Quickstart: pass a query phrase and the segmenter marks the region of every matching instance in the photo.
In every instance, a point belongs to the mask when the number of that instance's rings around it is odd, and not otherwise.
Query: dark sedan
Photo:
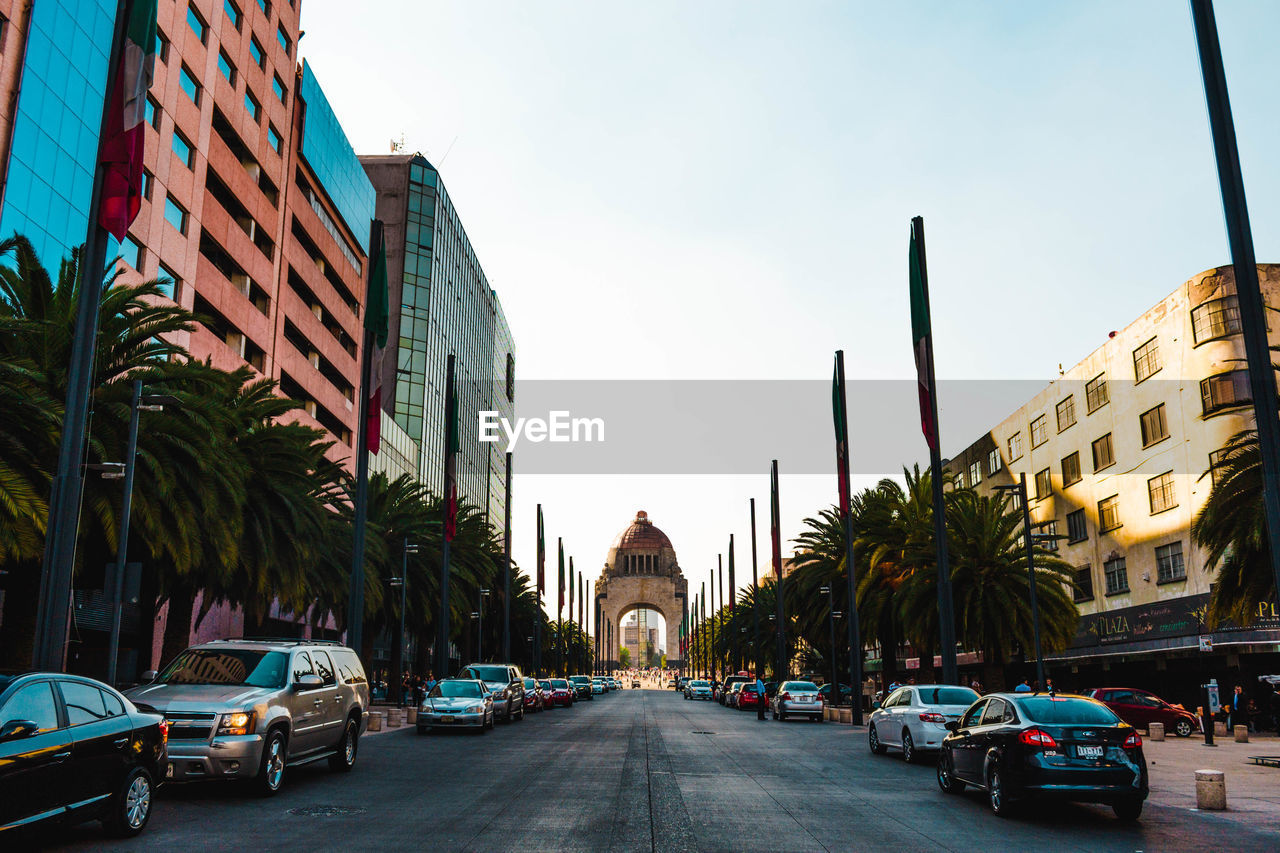
[[[1103,704],[1087,697],[1046,694],[1006,694],[986,695],[970,706],[959,720],[946,723],[949,733],[942,743],[937,768],[938,783],[945,793],[958,793],[970,784],[986,792],[993,813],[1004,816],[1018,799],[1035,796],[1109,804],[1121,820],[1137,820],[1148,792],[1148,772],[1138,732]]]
[[[106,684],[74,675],[34,673],[17,676],[0,676],[0,832],[54,821],[77,822],[98,818],[111,836],[132,836],[141,832],[149,820],[156,789],[166,770],[167,725],[162,716],[142,711]]]
[[[536,679],[525,677],[523,681],[524,689],[524,705],[525,713],[536,713],[545,709],[548,703]]]

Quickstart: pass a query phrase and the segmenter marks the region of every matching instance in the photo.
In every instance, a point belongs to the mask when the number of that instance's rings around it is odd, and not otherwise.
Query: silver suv
[[[478,680],[484,682],[492,699],[494,720],[499,719],[505,722],[524,719],[525,709],[525,695],[523,677],[518,667],[513,664],[472,664],[461,669],[457,678]]]
[[[164,715],[169,725],[167,780],[176,782],[212,779],[251,780],[260,793],[271,796],[281,788],[286,767],[327,759],[333,770],[349,771],[355,763],[359,738],[365,729],[370,695],[366,675],[355,651],[337,643],[306,640],[247,640],[219,640],[188,648],[147,683],[125,693],[137,707]]]

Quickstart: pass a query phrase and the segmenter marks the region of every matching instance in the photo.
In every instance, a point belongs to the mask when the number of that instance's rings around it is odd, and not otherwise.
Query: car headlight
[[[484,705],[481,704],[468,707],[464,712],[468,714],[474,714],[483,713],[485,709]]]
[[[222,715],[217,732],[218,735],[245,735],[251,732],[254,726],[254,714],[250,712],[238,712]]]

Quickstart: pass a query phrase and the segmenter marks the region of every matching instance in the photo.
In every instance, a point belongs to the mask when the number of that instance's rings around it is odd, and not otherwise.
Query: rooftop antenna
[[[403,130],[398,140],[393,138],[390,142],[390,151],[394,154],[403,151],[405,148],[405,138]]]

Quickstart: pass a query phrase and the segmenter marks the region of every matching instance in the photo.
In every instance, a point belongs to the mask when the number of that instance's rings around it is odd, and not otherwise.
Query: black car
[[[1035,796],[1109,804],[1121,820],[1137,820],[1148,793],[1148,773],[1141,740],[1135,729],[1098,701],[1086,697],[1038,693],[986,695],[969,707],[959,720],[945,723],[950,733],[943,739],[937,767],[937,780],[944,793],[958,793],[970,784],[986,792],[993,812],[1003,816],[1018,799]]]
[[[584,699],[588,701],[594,700],[591,687],[591,677],[584,675],[575,675],[568,678],[570,685],[574,690],[576,699]]]
[[[167,724],[162,716],[141,711],[111,687],[88,678],[54,673],[31,673],[20,675],[0,675],[0,832],[54,821],[77,822],[99,818],[110,835],[131,836],[140,833],[149,820],[156,789],[166,770]]]

